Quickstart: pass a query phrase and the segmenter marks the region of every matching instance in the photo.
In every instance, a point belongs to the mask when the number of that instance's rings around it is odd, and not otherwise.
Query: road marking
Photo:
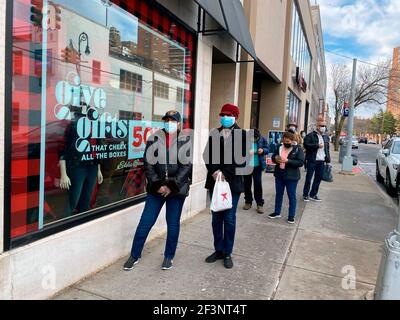
[[[371,163],[365,163],[359,162],[358,165],[375,165],[376,163],[375,162]]]

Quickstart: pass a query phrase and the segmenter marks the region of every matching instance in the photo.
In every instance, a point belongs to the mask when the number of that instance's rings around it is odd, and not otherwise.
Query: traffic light
[[[61,50],[61,58],[62,62],[68,63],[77,64],[79,63],[80,59],[78,52],[73,48],[69,47],[65,47],[67,48]]]
[[[42,14],[43,6],[43,0],[31,0],[31,14],[30,19],[33,24],[34,25],[38,27],[42,27],[43,13]]]
[[[61,28],[61,10],[59,6],[58,5],[54,5],[55,9],[55,28],[58,30],[62,29]]]

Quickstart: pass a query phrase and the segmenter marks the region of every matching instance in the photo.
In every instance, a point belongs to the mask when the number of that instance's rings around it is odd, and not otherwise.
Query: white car
[[[389,140],[383,148],[378,153],[376,161],[376,178],[378,182],[384,182],[387,191],[390,195],[394,196],[396,192],[396,184],[397,170],[400,165],[400,138],[394,138]]]
[[[357,149],[359,148],[359,144],[358,139],[353,137],[352,142],[352,147],[353,149]]]

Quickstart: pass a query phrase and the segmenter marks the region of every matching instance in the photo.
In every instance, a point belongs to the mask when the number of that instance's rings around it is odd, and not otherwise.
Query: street
[[[381,145],[364,144],[360,143],[359,145],[359,149],[353,149],[352,153],[358,155],[358,165],[369,177],[373,179],[379,188],[386,194],[387,194],[386,190],[384,185],[376,181],[376,158],[377,154],[381,147]],[[394,204],[397,205],[397,201],[396,198],[392,198]]]

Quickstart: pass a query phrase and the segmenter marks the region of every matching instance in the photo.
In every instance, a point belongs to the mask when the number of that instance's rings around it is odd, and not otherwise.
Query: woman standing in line
[[[295,138],[293,134],[289,132],[285,132],[282,139],[282,145],[277,149],[272,158],[272,161],[277,164],[275,168],[274,176],[275,176],[276,195],[275,202],[275,209],[274,213],[270,214],[269,218],[273,219],[281,217],[282,204],[285,188],[286,188],[289,200],[289,209],[288,224],[295,224],[295,219],[297,202],[296,193],[298,182],[301,178],[300,169],[304,163],[304,153],[302,149],[299,145],[292,145]]]

